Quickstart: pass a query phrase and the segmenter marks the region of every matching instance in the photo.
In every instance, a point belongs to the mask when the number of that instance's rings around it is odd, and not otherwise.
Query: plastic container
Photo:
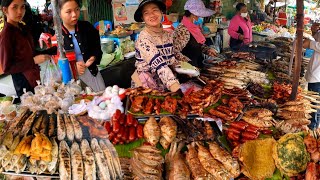
[[[2,113],[5,117],[6,120],[9,121],[13,120],[16,116],[17,114],[16,109],[17,111],[16,106],[17,105],[11,105],[3,107],[2,112]]]
[[[110,39],[106,38],[101,38],[101,49],[103,53],[105,53],[109,54],[113,52],[114,52],[114,41]]]

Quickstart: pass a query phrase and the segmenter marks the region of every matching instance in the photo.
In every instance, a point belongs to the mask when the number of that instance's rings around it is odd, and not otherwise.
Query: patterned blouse
[[[153,89],[163,90],[166,89],[173,91],[175,91],[180,88],[179,82],[178,81],[169,66],[177,64],[173,51],[173,42],[172,35],[165,31],[155,32],[150,30],[146,27],[140,34],[137,41],[135,45],[136,51],[136,61],[135,65],[136,67],[136,71],[139,76],[140,81],[145,82],[149,80],[144,80],[144,78],[151,78],[154,83],[154,85],[143,83],[143,85]],[[172,89],[174,85],[174,90]]]
[[[173,35],[174,41],[174,50],[175,58],[179,61],[191,61],[188,57],[183,54],[182,51],[186,46],[188,43],[190,39],[191,34],[185,26],[181,23],[175,30]],[[203,44],[201,48],[203,53],[208,53],[206,52],[210,49],[207,45]]]

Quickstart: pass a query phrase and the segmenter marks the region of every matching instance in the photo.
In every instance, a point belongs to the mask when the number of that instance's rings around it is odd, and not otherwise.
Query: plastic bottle
[[[62,80],[64,84],[67,84],[72,78],[72,76],[70,68],[69,60],[66,58],[64,59],[59,59],[58,62],[59,67],[62,73]]]

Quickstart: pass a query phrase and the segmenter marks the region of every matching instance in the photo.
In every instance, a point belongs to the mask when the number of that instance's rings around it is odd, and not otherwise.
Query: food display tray
[[[26,171],[20,173],[16,173],[12,171],[8,171],[6,172],[2,172],[2,174],[16,176],[32,177],[40,178],[44,178],[59,179],[59,174],[52,174],[54,175],[48,174],[31,174],[30,172]]]
[[[155,115],[157,114],[143,115],[135,115],[133,114],[135,118],[139,121],[145,121],[149,119],[147,118],[153,117],[157,119],[165,116],[177,116],[173,114],[169,114],[163,113],[165,114]],[[125,114],[127,114],[131,112],[129,111],[131,106],[131,103],[129,97],[126,98],[125,110]],[[199,115],[195,114],[188,114],[187,117],[189,119],[199,117]]]

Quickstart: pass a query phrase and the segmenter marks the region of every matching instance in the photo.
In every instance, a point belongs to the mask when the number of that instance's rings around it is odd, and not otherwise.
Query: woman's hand
[[[209,50],[208,48],[207,55],[208,55],[212,57],[213,56],[217,56],[217,53],[215,49],[211,48]]]
[[[91,66],[94,61],[95,61],[95,57],[93,56],[91,56],[90,59],[87,60],[85,64],[86,68],[87,67]]]
[[[46,60],[50,60],[51,58],[51,56],[45,54],[41,54],[36,56],[32,59],[34,59],[34,63],[36,64],[40,64],[46,61]]]
[[[86,66],[84,62],[82,61],[80,61],[76,63],[77,67],[78,76],[79,75],[83,75],[86,69]]]

